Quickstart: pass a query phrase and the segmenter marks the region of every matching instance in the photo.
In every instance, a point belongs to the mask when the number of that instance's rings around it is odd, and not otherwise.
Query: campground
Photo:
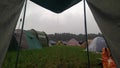
[[[86,51],[83,50],[85,49],[78,47],[80,46],[68,46],[60,45],[56,45],[54,46],[48,47],[40,49],[23,50],[20,51],[19,61],[18,64],[18,68],[87,68],[87,55]],[[15,67],[15,63],[17,52],[15,51],[9,51],[6,55],[2,68],[13,68]],[[97,59],[100,58],[101,58],[101,54],[98,54],[90,52],[89,55],[90,53],[90,64],[91,68],[101,68],[101,65],[98,65],[102,62],[101,61]]]

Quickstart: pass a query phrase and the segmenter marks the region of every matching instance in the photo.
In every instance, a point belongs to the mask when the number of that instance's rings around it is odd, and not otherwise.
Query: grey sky
[[[24,29],[28,30],[31,29],[35,29],[39,31],[44,31],[48,34],[55,33],[61,33],[66,32],[78,34],[83,33],[84,35],[84,22],[83,7],[83,3],[81,2],[77,4],[63,12],[59,14],[54,13],[42,7],[41,7],[30,1],[28,1],[26,16],[25,25]],[[88,29],[88,33],[98,33],[100,32],[99,28],[98,28],[96,23],[89,8],[88,7],[87,5],[87,19]]]

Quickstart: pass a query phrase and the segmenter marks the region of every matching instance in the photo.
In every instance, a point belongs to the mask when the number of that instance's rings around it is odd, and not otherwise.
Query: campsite
[[[39,32],[39,38],[35,37],[36,36],[38,36],[38,34],[36,34],[32,35],[31,33],[27,34],[24,34],[23,37],[21,45],[21,49],[19,58],[18,67],[19,68],[51,68],[87,68],[87,54],[85,50],[85,48],[83,48],[83,45],[86,47],[83,42],[83,44],[79,44],[79,40],[78,42],[75,38],[75,36],[73,37],[70,36],[71,40],[70,38],[67,42],[66,40],[68,39],[64,38],[63,38],[66,43],[65,45],[63,42],[63,41],[54,41],[57,43],[55,43],[52,41],[51,44],[46,42],[50,42],[48,41],[44,42],[48,39],[48,40],[53,40],[54,38],[51,38],[51,37],[51,35],[48,35],[49,37],[45,37],[48,36],[44,33],[45,34]],[[17,36],[13,36],[13,38],[10,45],[4,61],[3,63],[3,67],[1,68],[14,68],[16,60],[17,49],[16,48],[18,43],[16,39],[19,38],[19,32],[21,30],[15,30],[15,35]],[[98,59],[101,58],[101,53],[94,53],[99,51],[91,51],[89,52],[90,56],[90,67],[93,68],[100,68],[103,66],[101,65],[102,61]],[[95,44],[94,39],[96,40],[96,38],[102,38],[97,36],[99,35],[95,34],[90,34],[89,37],[90,35],[89,39],[93,38],[93,40],[89,46],[92,46],[93,50],[96,50],[93,48],[97,47],[93,44]],[[24,29],[24,33],[27,32],[32,32],[33,30],[34,29],[25,31]],[[45,40],[44,41],[39,42],[39,39]],[[58,37],[60,36],[53,35],[52,37]],[[101,39],[97,41],[100,42],[104,40],[102,39],[101,41]],[[60,35],[61,37],[61,38],[65,36]],[[34,40],[30,42],[29,42],[30,40]],[[82,36],[81,34],[81,38],[82,40]],[[47,43],[46,45],[43,44]],[[16,33],[17,31],[18,33],[18,34]],[[36,33],[38,32],[37,30]],[[28,35],[27,37],[25,36]],[[104,45],[99,45],[102,46]],[[69,34],[68,32],[67,34]],[[75,35],[74,33],[73,35]],[[101,36],[100,34],[99,36]],[[57,39],[59,40],[59,38]],[[35,40],[37,41],[34,41]],[[48,45],[50,46],[47,46]]]
[[[0,68],[120,68],[120,52],[119,54],[120,48],[120,5],[119,7],[120,0],[66,0],[0,0]]]

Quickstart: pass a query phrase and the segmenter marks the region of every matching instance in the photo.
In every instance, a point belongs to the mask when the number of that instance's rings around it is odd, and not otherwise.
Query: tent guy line
[[[18,64],[20,52],[22,40],[23,32],[25,20],[26,11],[27,5],[27,0],[25,0],[24,5],[24,12],[23,16],[22,20],[23,18],[22,24],[20,37],[18,44],[18,46],[16,58],[15,68],[19,67],[17,66]]]
[[[87,56],[88,64],[88,68],[90,68],[90,59],[89,55],[88,42],[88,34],[87,25],[86,12],[86,0],[83,0],[84,12],[84,21],[85,33],[85,39],[87,47]]]

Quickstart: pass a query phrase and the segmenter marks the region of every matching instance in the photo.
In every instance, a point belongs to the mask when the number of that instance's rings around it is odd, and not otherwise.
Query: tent
[[[86,48],[87,46],[87,44],[85,40],[80,46],[82,48]],[[91,44],[92,40],[90,38],[88,41],[88,46]]]
[[[51,40],[49,40],[49,46],[55,45],[57,43],[55,41]]]
[[[42,48],[42,46],[38,39],[37,39],[35,35],[28,31],[25,31],[27,43],[28,43],[28,49],[31,49]]]
[[[48,46],[49,42],[48,37],[46,33],[43,31],[37,31],[33,29],[29,30],[29,32],[30,32],[35,35],[35,36],[39,41],[41,43],[42,47],[48,47],[49,45]]]
[[[25,31],[24,29],[23,33],[21,45],[21,49],[31,49],[42,48],[42,46],[39,41],[36,37],[34,37],[36,36],[29,31]],[[17,47],[19,42],[20,36],[20,30],[16,30],[17,34],[16,32],[15,35],[11,38],[15,39],[10,42],[13,43],[17,43],[17,46],[16,44],[12,44],[11,46],[11,43],[9,47],[12,46],[10,47],[16,46]],[[16,49],[15,48],[15,50],[16,50]]]
[[[70,39],[67,43],[67,45],[75,46],[79,46],[80,45],[78,41],[75,39],[74,38]]]
[[[40,32],[41,31],[36,31],[38,39],[39,39],[39,43],[40,41],[43,46],[41,47],[48,47],[49,45],[48,46],[49,42],[48,37],[46,33],[42,31]]]
[[[120,0],[87,0],[88,5],[90,8],[98,25],[104,36],[107,42],[111,52],[116,64],[117,64],[117,67],[120,68],[120,55],[119,51],[120,45],[120,14],[119,10],[120,12],[120,8],[119,6]],[[24,0],[0,0],[0,20],[1,18],[0,23],[0,44],[1,42],[0,47],[0,68],[3,61],[8,48],[10,43],[11,37],[12,39],[13,32],[17,23],[19,17],[24,3],[26,1]],[[30,0],[38,4],[39,5],[43,6],[43,7],[48,9],[54,12],[59,13],[69,8],[73,5],[81,1],[82,0]]]
[[[98,37],[94,38],[90,45],[88,47],[89,51],[94,52],[101,52],[103,48],[107,48],[106,42],[105,41],[103,37]]]
[[[120,68],[120,52],[119,54],[120,48],[119,50],[120,46],[120,14],[119,10],[120,12],[120,8],[119,6],[120,0],[87,0],[89,6],[98,25],[106,40],[108,44],[109,48],[111,52],[112,57],[113,55],[113,59],[114,59],[117,66],[117,68]]]
[[[27,35],[26,36],[26,31],[24,30],[22,35],[21,46],[22,49],[28,49],[28,45],[26,37]],[[16,42],[19,44],[20,37],[21,31],[22,30],[18,29],[14,31],[14,36],[11,38],[15,37],[15,38],[17,41]],[[15,42],[15,41],[11,41],[14,42]],[[14,45],[9,45],[12,46]],[[17,44],[16,46],[18,46]]]
[[[49,41],[46,39],[46,34],[44,34],[41,32],[41,34],[43,34],[42,36],[45,36],[44,38],[39,37],[38,39],[37,34],[35,34],[36,31],[32,29],[32,30],[25,30],[23,31],[23,36],[22,37],[21,49],[39,49],[43,47],[48,47],[48,43],[47,42]],[[14,36],[12,37],[11,44],[10,43],[9,50],[17,50],[17,48],[16,47],[18,46],[19,40],[20,39],[20,33],[21,33],[21,30],[19,30],[19,29],[15,30],[15,33]],[[41,40],[39,40],[40,38]],[[42,41],[43,40],[43,41]]]

